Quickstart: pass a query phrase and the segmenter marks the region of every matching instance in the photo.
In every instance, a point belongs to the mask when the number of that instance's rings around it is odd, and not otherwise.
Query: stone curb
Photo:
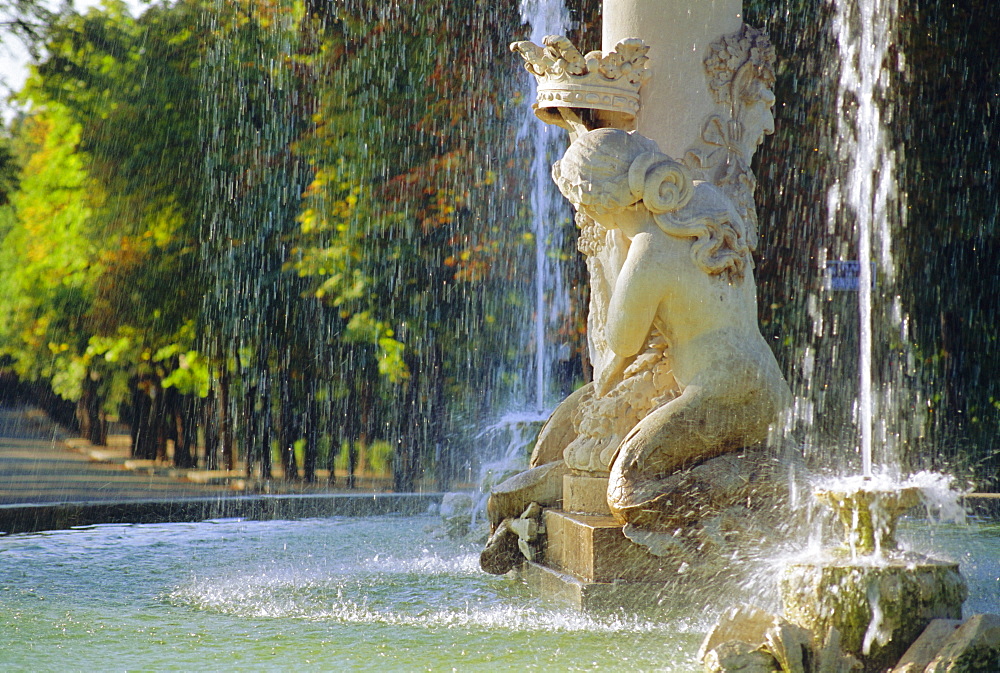
[[[259,520],[314,518],[340,516],[417,515],[426,513],[441,502],[442,493],[373,493],[369,494],[326,494],[235,496],[124,501],[75,502],[66,503],[0,505],[0,534],[26,533],[103,524],[194,522],[213,519],[236,518]]]
[[[973,517],[989,520],[1000,520],[1000,493],[971,493],[963,497],[963,504],[968,514]]]

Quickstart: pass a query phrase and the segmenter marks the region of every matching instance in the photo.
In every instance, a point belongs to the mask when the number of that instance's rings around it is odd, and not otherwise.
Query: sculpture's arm
[[[662,277],[662,270],[657,275],[651,248],[653,240],[651,234],[645,233],[636,236],[633,240],[626,259],[615,285],[609,305],[606,326],[606,341],[617,355],[625,358],[633,356],[641,350],[646,342],[661,299],[662,288],[658,287],[657,276]]]
[[[577,111],[571,108],[560,107],[558,109],[561,121],[559,122],[551,122],[569,131],[570,143],[575,142],[575,140],[589,130],[581,118]]]
[[[591,299],[590,316],[588,320],[588,338],[594,370],[595,391],[598,397],[602,397],[623,379],[622,372],[628,359],[622,357],[609,347],[606,326],[609,314],[610,300],[628,254],[630,243],[620,230],[614,229],[606,233],[605,244],[593,258],[589,265],[591,272]],[[599,331],[601,338],[594,338]]]

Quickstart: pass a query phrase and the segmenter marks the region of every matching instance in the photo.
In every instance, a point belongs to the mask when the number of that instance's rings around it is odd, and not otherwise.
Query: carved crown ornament
[[[524,59],[526,69],[535,76],[537,84],[536,102],[533,106],[536,116],[548,123],[558,123],[559,114],[556,108],[587,108],[622,113],[633,118],[637,115],[640,105],[639,88],[650,78],[650,71],[646,68],[648,47],[641,39],[631,38],[620,41],[611,52],[591,51],[584,56],[565,36],[545,36],[542,47],[526,40],[512,43],[509,48]]]

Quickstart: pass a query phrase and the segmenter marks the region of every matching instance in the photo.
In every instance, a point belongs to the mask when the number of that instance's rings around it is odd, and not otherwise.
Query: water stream
[[[840,56],[840,75],[838,105],[841,115],[838,122],[841,151],[849,163],[844,185],[834,185],[837,195],[831,200],[847,206],[854,215],[858,256],[859,384],[857,404],[862,473],[865,477],[872,478],[873,466],[872,310],[872,238],[877,235],[880,245],[879,267],[888,277],[892,275],[891,241],[887,214],[888,204],[894,188],[893,156],[889,146],[887,130],[883,122],[880,102],[889,84],[885,66],[889,48],[895,37],[896,0],[836,0],[834,25]]]
[[[519,145],[527,147],[530,153],[530,174],[522,184],[530,208],[531,228],[534,246],[533,318],[528,332],[523,338],[526,345],[534,344],[534,355],[530,379],[533,385],[516,392],[508,410],[497,420],[477,433],[475,440],[487,448],[479,453],[483,458],[477,481],[481,486],[473,516],[473,522],[484,509],[490,486],[515,473],[527,468],[527,454],[540,426],[548,417],[555,402],[552,395],[559,392],[552,383],[554,367],[563,354],[549,344],[553,332],[570,312],[570,303],[563,270],[556,252],[561,248],[563,225],[570,217],[569,207],[550,178],[551,163],[567,144],[565,131],[537,119],[532,109],[536,96],[536,80],[525,72],[521,75],[523,100],[517,137]],[[530,26],[530,40],[539,45],[547,35],[563,35],[568,28],[569,14],[562,0],[522,0],[520,6],[521,20]],[[525,398],[517,399],[518,392]]]
[[[550,252],[561,247],[561,224],[570,218],[568,206],[551,180],[550,174],[552,161],[565,147],[567,141],[563,130],[540,121],[530,109],[536,98],[536,81],[524,73],[524,108],[517,140],[527,142],[532,150],[530,174],[525,184],[530,204],[535,255],[534,314],[532,340],[535,348],[534,369],[534,409],[540,413],[550,408],[552,391],[550,381],[553,364],[560,354],[548,345],[550,331],[569,310],[569,297],[558,261]],[[562,0],[521,0],[521,19],[531,26],[530,41],[540,45],[546,35],[565,35],[570,18]]]

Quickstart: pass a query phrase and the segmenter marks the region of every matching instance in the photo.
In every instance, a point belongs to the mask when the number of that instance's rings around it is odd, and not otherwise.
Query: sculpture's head
[[[599,129],[583,134],[573,143],[561,159],[553,165],[552,176],[560,191],[579,210],[602,214],[618,211],[641,202],[653,214],[678,210],[689,202],[693,193],[692,179],[684,167],[660,151],[655,142],[637,133],[614,129]]]
[[[773,134],[775,129],[773,111],[773,107],[776,99],[771,87],[773,86],[773,74],[768,82],[767,71],[757,67],[751,63],[747,63],[738,73],[733,83],[734,107],[734,118],[742,125],[742,137],[740,141],[744,156],[748,162],[757,148],[762,142],[765,135]]]
[[[581,135],[552,167],[553,178],[562,193],[576,208],[607,228],[619,226],[635,215],[627,210],[642,206],[667,236],[692,240],[692,261],[707,274],[721,276],[730,281],[742,280],[749,257],[744,224],[729,198],[722,191],[707,183],[694,184],[687,170],[680,164],[659,151],[655,143],[637,133],[613,129],[599,129]]]

